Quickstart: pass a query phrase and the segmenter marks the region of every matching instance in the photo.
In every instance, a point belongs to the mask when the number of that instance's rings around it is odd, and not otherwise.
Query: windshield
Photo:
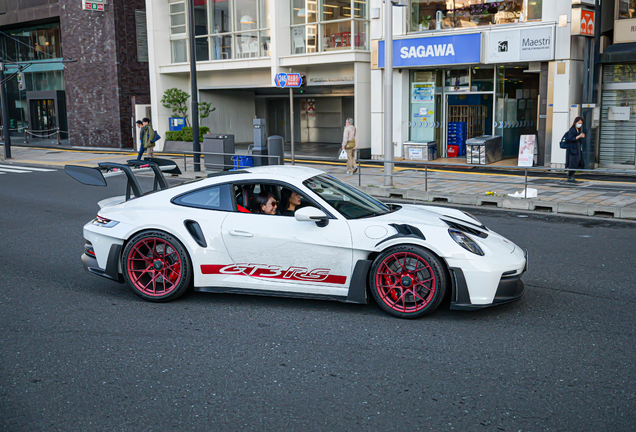
[[[347,219],[355,219],[381,215],[389,213],[391,210],[387,206],[362,192],[343,182],[342,182],[331,176],[322,174],[311,178],[303,182],[305,186],[314,192],[338,211]]]

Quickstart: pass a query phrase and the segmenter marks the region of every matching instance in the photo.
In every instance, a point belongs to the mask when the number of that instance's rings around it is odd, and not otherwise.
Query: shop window
[[[196,57],[197,61],[222,60],[237,58],[250,58],[265,57],[270,55],[270,5],[272,0],[197,0],[194,7],[195,17]],[[186,13],[187,9],[185,3],[171,3],[170,8],[170,22],[172,45],[172,63],[187,61],[187,24]]]
[[[521,135],[537,134],[538,122],[539,91],[540,85],[539,74],[533,73],[524,73],[524,66],[499,66],[496,71],[497,75],[497,82],[495,116],[496,129],[495,134],[503,136],[504,150],[504,157],[514,157],[518,155],[519,142]]]
[[[636,0],[618,0],[618,19],[629,19],[636,18]]]
[[[291,34],[292,44],[292,54],[302,54],[323,51],[349,50],[353,49],[368,50],[368,0],[291,0],[292,24]]]
[[[31,27],[5,31],[7,36],[0,34],[0,53],[4,53],[5,57],[15,61],[27,61],[48,60],[62,57],[62,47],[59,23],[50,23]]]
[[[414,32],[441,29],[474,27],[486,25],[508,24],[533,20],[541,20],[542,0],[507,0],[503,1],[481,0],[410,0],[410,31]]]
[[[487,91],[490,92],[494,91],[494,68],[481,66],[479,67],[471,67],[471,84],[470,82],[471,91],[476,92],[483,92]]]
[[[461,91],[470,91],[470,82],[469,69],[467,68],[465,69],[461,69],[449,70],[445,71],[445,82],[444,87],[446,92]]]

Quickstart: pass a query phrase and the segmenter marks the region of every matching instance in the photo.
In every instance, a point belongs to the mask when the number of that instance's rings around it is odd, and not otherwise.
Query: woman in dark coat
[[[583,169],[585,168],[582,150],[582,139],[586,136],[583,132],[583,119],[580,117],[576,117],[571,128],[568,132],[566,155],[566,168],[574,170],[579,169]],[[575,171],[568,171],[568,182],[575,182],[574,177]]]

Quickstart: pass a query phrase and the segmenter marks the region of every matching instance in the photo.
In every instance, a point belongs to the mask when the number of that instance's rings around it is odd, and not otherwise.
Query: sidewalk
[[[465,205],[484,206],[521,210],[542,211],[555,213],[610,217],[636,220],[636,184],[633,177],[621,179],[597,176],[592,179],[581,179],[575,185],[565,181],[565,174],[560,178],[550,175],[528,177],[528,188],[536,189],[538,197],[527,199],[510,197],[515,192],[524,192],[524,176],[509,173],[473,172],[463,170],[429,169],[425,173],[424,168],[395,167],[394,187],[384,187],[383,167],[379,165],[363,164],[361,174],[347,175],[344,162],[314,162],[299,160],[297,164],[315,167],[345,181],[374,196],[382,198],[397,198],[422,202],[448,203]],[[110,149],[74,149],[66,147],[46,148],[18,146],[12,147],[12,159],[3,162],[4,150],[0,145],[0,162],[5,165],[27,165],[62,169],[67,164],[90,166],[106,161],[123,163],[136,157],[136,152]],[[205,177],[207,173],[193,173],[192,158],[188,158],[185,171],[183,156],[172,154],[157,154],[157,156],[174,160],[184,172],[183,178]]]

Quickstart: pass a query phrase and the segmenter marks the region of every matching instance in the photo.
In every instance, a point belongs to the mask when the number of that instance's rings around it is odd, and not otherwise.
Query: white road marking
[[[48,172],[53,172],[58,170],[52,169],[46,169],[40,168],[28,167],[9,165],[0,165],[0,169],[6,168],[11,169],[16,169],[14,168],[29,170],[29,171]]]
[[[16,169],[0,168],[0,172],[11,173],[28,173],[32,171],[20,170]]]

